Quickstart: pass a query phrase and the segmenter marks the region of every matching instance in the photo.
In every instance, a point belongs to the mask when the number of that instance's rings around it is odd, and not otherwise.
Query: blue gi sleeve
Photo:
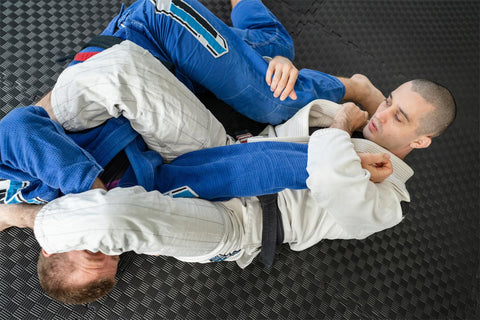
[[[50,188],[59,189],[63,194],[83,192],[90,189],[94,181],[103,170],[91,155],[78,146],[65,132],[59,124],[51,120],[43,108],[32,106],[15,109],[0,121],[0,161],[2,169],[3,178],[12,179],[26,175],[32,177],[32,180],[39,180]]]

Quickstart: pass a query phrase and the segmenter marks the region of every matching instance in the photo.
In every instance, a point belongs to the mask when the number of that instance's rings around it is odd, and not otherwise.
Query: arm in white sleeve
[[[401,200],[408,200],[400,190],[406,190],[402,182],[395,181],[401,185],[394,186],[395,179],[387,179],[381,183],[375,184],[369,180],[370,176],[369,172],[361,167],[360,159],[354,150],[354,146],[348,133],[339,129],[323,129],[315,132],[312,136],[309,143],[307,170],[309,174],[307,185],[319,206],[326,210],[352,238],[363,239],[371,234],[393,226],[400,222],[402,218],[402,213],[400,204]]]
[[[239,236],[238,228],[221,204],[198,199],[170,198],[155,191],[147,192],[140,186],[129,188],[117,188],[108,192],[98,189],[78,194],[65,196],[48,203],[37,215],[34,225],[35,235],[41,247],[48,253],[68,252],[74,250],[89,250],[93,252],[100,251],[109,255],[113,255],[128,251],[147,254],[174,256],[201,262],[216,255],[219,250],[227,249],[225,243],[231,235]]]

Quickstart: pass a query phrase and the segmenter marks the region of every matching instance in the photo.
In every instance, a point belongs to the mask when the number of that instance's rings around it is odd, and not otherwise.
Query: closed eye
[[[410,119],[406,112],[403,109],[397,102],[396,104],[396,108],[398,108],[398,112],[395,115],[395,117],[396,121],[401,122],[403,121],[403,119],[407,122],[410,122]],[[391,92],[387,99],[387,105],[389,100],[390,103],[391,104],[393,100]],[[402,120],[400,120],[401,118]]]

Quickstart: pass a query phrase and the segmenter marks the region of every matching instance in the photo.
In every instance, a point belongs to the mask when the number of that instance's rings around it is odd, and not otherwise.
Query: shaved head
[[[411,89],[422,97],[425,101],[433,106],[434,110],[422,118],[418,130],[419,134],[431,135],[433,137],[439,136],[441,134],[452,124],[456,116],[456,104],[453,96],[447,88],[439,84],[429,80],[417,79],[410,81],[412,85]]]

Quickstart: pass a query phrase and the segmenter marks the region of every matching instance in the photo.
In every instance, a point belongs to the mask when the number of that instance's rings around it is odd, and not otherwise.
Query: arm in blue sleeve
[[[2,164],[25,173],[42,181],[50,187],[58,189],[65,194],[82,192],[90,189],[94,181],[103,170],[91,155],[77,145],[65,132],[59,124],[50,119],[45,110],[39,107],[30,106],[15,109],[0,121],[0,160]]]

